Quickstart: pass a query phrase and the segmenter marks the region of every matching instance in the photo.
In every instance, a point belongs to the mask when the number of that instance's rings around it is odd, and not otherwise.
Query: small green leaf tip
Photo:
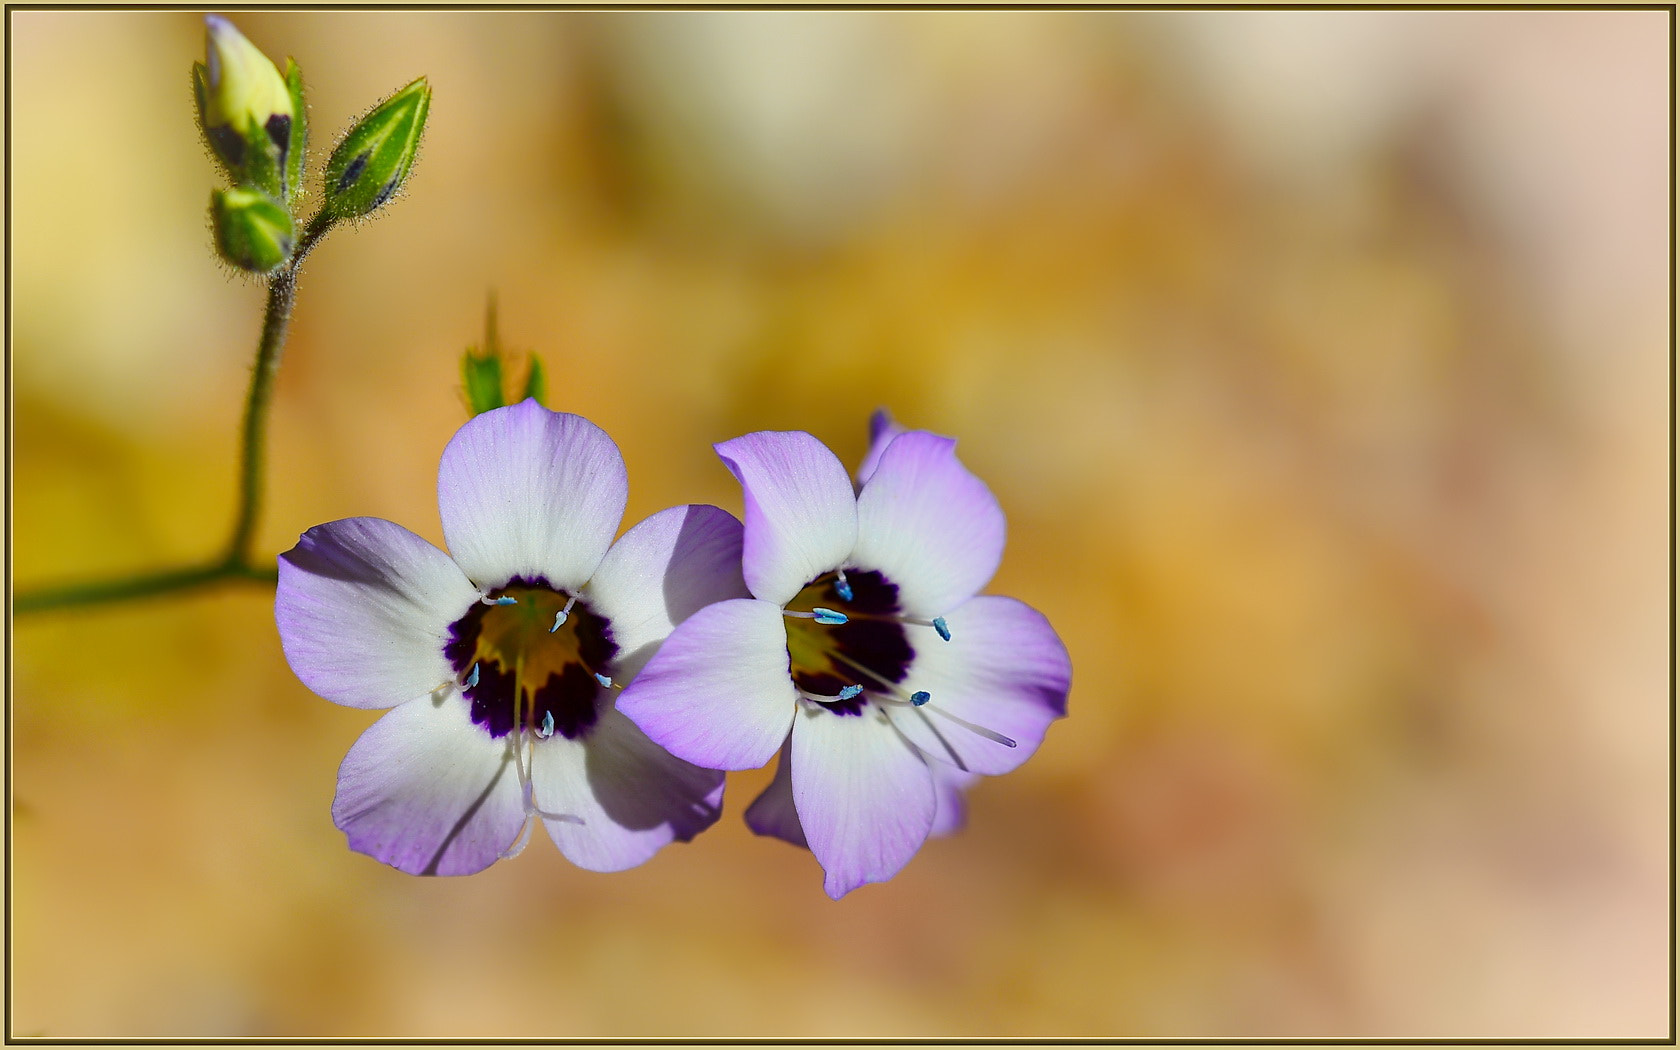
[[[235,188],[213,191],[210,209],[217,249],[222,258],[239,269],[258,274],[270,273],[284,263],[290,255],[294,240],[293,218],[286,209],[261,192]]]
[[[481,356],[470,349],[463,356],[462,367],[465,396],[470,414],[475,416],[503,406],[501,364],[499,357]]]
[[[400,190],[412,167],[425,126],[431,94],[427,79],[421,77],[375,107],[347,133],[334,151],[325,168],[325,212],[334,219],[356,219],[374,212]]]
[[[507,356],[498,338],[496,301],[493,295],[487,303],[484,347],[468,347],[462,358],[463,395],[469,412],[473,416],[529,398],[535,398],[540,404],[544,399],[544,371],[536,355],[530,355],[522,384],[513,381],[514,373],[505,367]]]
[[[298,136],[294,130],[295,95],[272,62],[225,19],[210,14],[206,18],[206,62],[193,64],[193,82],[200,126],[211,149],[235,185],[259,188],[278,200],[288,197],[287,164]]]
[[[540,403],[545,403],[545,380],[543,368],[539,359],[534,354],[530,357],[523,398],[534,399]]]

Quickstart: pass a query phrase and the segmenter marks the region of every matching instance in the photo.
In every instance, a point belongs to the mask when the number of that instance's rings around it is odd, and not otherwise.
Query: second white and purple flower
[[[954,439],[897,427],[882,412],[874,421],[872,446],[854,484],[835,455],[807,432],[759,432],[721,443],[716,451],[742,484],[745,507],[743,573],[752,596],[712,604],[682,623],[619,699],[618,708],[674,755],[704,767],[754,769],[781,752],[777,777],[746,812],[753,830],[809,847],[824,868],[830,897],[894,876],[930,836],[960,824],[961,791],[976,777],[1012,771],[1034,752],[1052,721],[1065,715],[1072,670],[1066,649],[1043,615],[1011,597],[978,596],[1002,560],[1006,521],[990,490],[956,458]]]

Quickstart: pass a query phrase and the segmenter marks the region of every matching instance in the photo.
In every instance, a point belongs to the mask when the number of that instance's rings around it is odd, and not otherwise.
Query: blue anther
[[[849,602],[853,600],[854,594],[853,590],[851,586],[844,576],[839,576],[834,584],[834,588],[838,596],[842,601]]]
[[[819,607],[812,610],[813,616],[817,623],[827,625],[843,625],[848,622],[848,618],[845,614],[826,608]]]
[[[549,629],[548,633],[554,633],[568,620],[568,614],[564,609],[557,613],[554,623]]]
[[[493,604],[500,606],[514,605],[517,604],[517,599],[510,596],[502,596],[495,599]]]
[[[931,696],[929,692],[925,691],[916,691],[911,696],[911,701],[913,705],[919,707],[924,705],[931,700]]]
[[[596,673],[594,676],[599,683],[604,687],[610,688],[613,684],[612,678],[604,674]]]
[[[553,735],[554,729],[554,718],[551,710],[545,710],[542,724],[537,733],[538,737],[545,739]]]
[[[853,684],[843,688],[837,695],[837,700],[849,700],[859,695],[862,691],[862,685]]]
[[[475,662],[472,666],[468,677],[465,682],[465,688],[475,688],[479,681],[479,665]]]
[[[951,640],[951,633],[944,618],[937,617],[932,620],[932,625],[941,638],[947,642]]]

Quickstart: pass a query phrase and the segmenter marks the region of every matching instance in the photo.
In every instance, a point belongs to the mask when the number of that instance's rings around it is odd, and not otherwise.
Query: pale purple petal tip
[[[811,849],[825,870],[825,892],[835,900],[864,883],[885,881],[902,869],[929,836],[936,806],[932,775],[921,756],[893,728],[867,713],[853,717],[807,707],[796,716],[791,747],[793,794],[799,820]]]
[[[929,768],[933,775],[936,793],[936,811],[929,837],[944,837],[962,830],[966,823],[967,812],[966,791],[981,779],[979,775],[962,771],[952,766],[937,762],[929,762]]]
[[[799,821],[792,792],[791,747],[791,743],[783,745],[774,777],[771,782],[749,806],[744,815],[748,827],[757,835],[780,838],[802,848],[808,848],[808,842]]]
[[[743,574],[753,596],[781,605],[793,598],[805,584],[823,572],[839,567],[850,554],[857,535],[856,501],[851,482],[839,460],[812,435],[802,432],[757,432],[717,444],[715,450],[742,485],[744,505]]]
[[[870,445],[860,465],[856,475],[856,484],[860,488],[869,480],[878,465],[879,459],[893,439],[902,433],[906,432],[906,428],[895,422],[886,408],[878,408],[872,415],[869,423]]]

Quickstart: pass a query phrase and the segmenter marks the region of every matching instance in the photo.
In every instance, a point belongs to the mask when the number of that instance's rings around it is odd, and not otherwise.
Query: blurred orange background
[[[895,880],[829,902],[811,856],[746,831],[739,814],[769,773],[732,774],[721,824],[626,874],[577,871],[546,842],[471,879],[412,879],[348,850],[328,815],[338,761],[373,716],[316,699],[287,671],[262,585],[16,618],[12,625],[11,1020],[14,1036],[791,1037],[1086,1036],[1658,1037],[1669,1025],[1669,12],[1051,12],[245,13],[234,20],[271,57],[296,56],[310,89],[315,166],[355,115],[421,73],[435,89],[425,146],[407,193],[375,222],[331,235],[307,262],[274,408],[262,550],[277,554],[310,525],[350,515],[386,516],[440,543],[434,488],[438,453],[464,417],[456,369],[495,291],[505,342],[547,363],[551,406],[588,415],[619,441],[631,472],[629,523],[673,502],[741,503],[709,444],[753,429],[808,429],[855,463],[872,408],[953,436],[1010,515],[1010,545],[993,586],[1046,612],[1074,658],[1072,712],[1021,771],[977,787],[966,833],[930,843]],[[236,430],[264,293],[213,260],[204,213],[214,174],[193,124],[188,68],[204,47],[196,13],[13,11],[11,15],[12,572],[17,589],[204,559],[223,544],[233,511]]]

